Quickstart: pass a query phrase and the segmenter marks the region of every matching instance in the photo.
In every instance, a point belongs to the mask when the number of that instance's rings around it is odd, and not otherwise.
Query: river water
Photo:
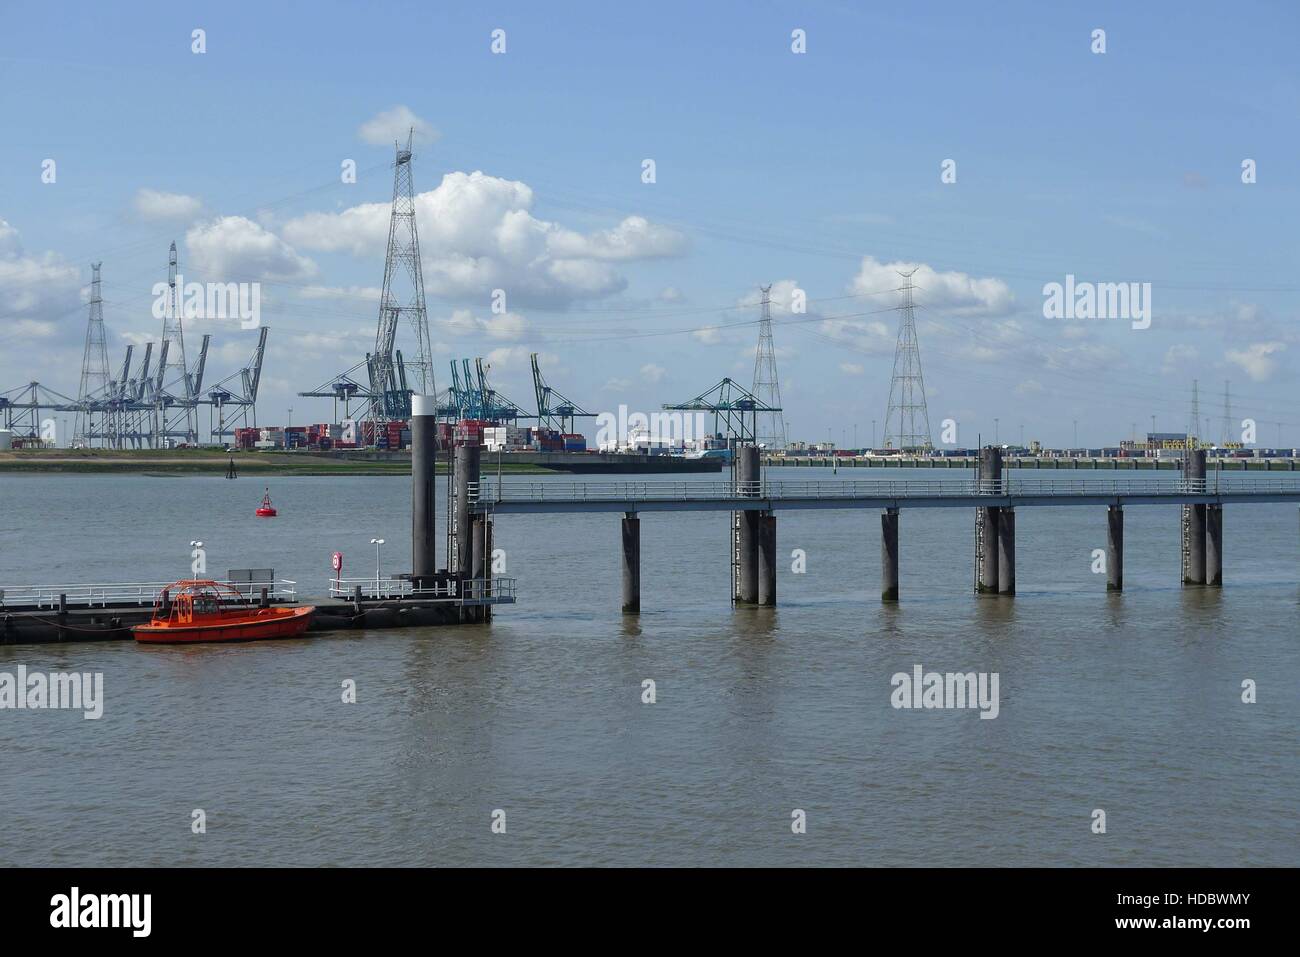
[[[1223,590],[1180,588],[1177,506],[1128,507],[1124,594],[1108,595],[1091,553],[1106,544],[1104,507],[1020,508],[1016,599],[972,595],[973,516],[969,508],[902,511],[900,605],[879,603],[879,520],[877,511],[779,512],[779,607],[731,607],[725,513],[643,514],[641,616],[620,615],[618,515],[500,516],[495,533],[521,597],[487,625],[319,636],[299,641],[179,648],[116,643],[0,647],[0,670],[103,672],[105,704],[99,721],[72,711],[0,710],[0,864],[51,865],[1300,865],[1297,608],[1300,561],[1296,506],[1226,506]],[[348,575],[375,573],[374,537],[382,537],[385,574],[410,567],[409,479],[394,477],[273,478],[270,487],[280,518],[257,520],[258,480],[124,475],[0,476],[0,585],[188,578],[191,540],[202,540],[214,578],[230,567],[270,567],[311,595],[324,591],[332,551],[343,551]],[[999,712],[892,708],[892,674],[924,671],[998,673]],[[778,470],[779,480],[907,479],[908,472]],[[1068,473],[1071,480],[1113,481],[1116,472]],[[1257,704],[1242,703],[1243,680],[1257,682]],[[205,811],[206,834],[191,833],[194,810]],[[356,704],[340,700],[346,679],[356,681]],[[1094,809],[1106,811],[1106,833],[1093,833]],[[794,810],[805,812],[806,833],[792,832]],[[642,703],[644,680],[654,681],[655,704]],[[794,573],[794,549],[803,550],[807,569]],[[505,833],[491,830],[496,810],[504,811]]]

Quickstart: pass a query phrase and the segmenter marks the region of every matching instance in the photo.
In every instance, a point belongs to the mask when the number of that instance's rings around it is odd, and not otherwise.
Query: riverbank
[[[325,455],[309,452],[248,452],[226,453],[211,450],[189,449],[163,450],[37,449],[0,451],[0,473],[115,473],[181,476],[199,474],[226,474],[232,460],[238,477],[301,475],[306,476],[365,476],[410,474],[410,455],[395,452],[391,458],[373,458],[343,453]],[[546,474],[548,470],[534,466],[503,464],[503,470],[512,474]],[[439,463],[439,474],[446,473],[445,463]]]
[[[411,466],[410,452],[372,449],[321,451],[293,450],[224,452],[211,449],[151,449],[129,450],[89,449],[25,449],[0,451],[0,473],[117,473],[170,476],[226,474],[232,460],[238,476],[336,476],[410,475]],[[514,475],[583,474],[667,474],[720,472],[723,464],[719,459],[689,459],[678,457],[622,454],[527,452],[483,453],[482,471]],[[446,450],[440,452],[437,474],[447,474]]]

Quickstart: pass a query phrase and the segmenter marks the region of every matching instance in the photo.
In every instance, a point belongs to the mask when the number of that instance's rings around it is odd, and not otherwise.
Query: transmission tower
[[[779,411],[764,412],[759,415],[756,430],[756,443],[769,449],[785,449],[788,443],[783,415],[780,391],[773,344],[770,293],[772,285],[760,288],[762,293],[758,348],[756,354],[752,392],[762,404]]]
[[[100,272],[102,263],[93,263],[92,268],[92,288],[79,394],[73,441],[73,447],[89,447],[93,439],[105,431],[107,416],[103,411],[109,398],[108,389],[110,381],[103,313]],[[95,428],[93,407],[100,402],[99,430]]]
[[[1222,428],[1221,446],[1226,447],[1231,440],[1232,432],[1232,420],[1230,398],[1230,382],[1225,379],[1224,388],[1223,415]]]
[[[421,394],[431,394],[435,391],[416,217],[411,166],[413,133],[411,129],[405,148],[397,145],[389,236],[371,376],[373,397],[371,416],[377,424],[407,414],[408,395],[398,395],[406,392],[401,363],[394,363],[394,346],[399,319],[403,316],[410,322],[416,345],[415,369],[417,386]]]
[[[1192,385],[1190,420],[1186,440],[1186,447],[1189,451],[1193,449],[1201,430],[1199,412],[1199,387],[1198,380],[1194,379]]]
[[[168,297],[164,318],[159,365],[157,373],[155,396],[155,448],[163,445],[166,438],[180,436],[192,444],[197,442],[197,416],[193,401],[194,396],[185,353],[180,295],[177,285],[177,249],[174,240],[169,248],[168,282]],[[171,406],[179,407],[177,411],[168,413]]]
[[[898,274],[906,280],[900,290],[902,294],[901,317],[884,432],[886,447],[919,450],[932,448],[931,437],[914,315],[912,292],[914,288],[911,279],[916,270]]]

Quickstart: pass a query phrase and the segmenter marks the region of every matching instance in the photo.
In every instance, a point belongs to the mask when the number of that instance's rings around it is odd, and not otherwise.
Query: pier
[[[622,514],[623,611],[633,615],[640,610],[640,517],[642,513],[710,511],[732,512],[732,601],[738,604],[771,605],[776,604],[776,513],[783,510],[878,510],[881,516],[882,602],[900,600],[899,541],[902,510],[920,508],[975,509],[974,592],[1011,599],[1016,593],[1016,509],[1025,508],[1094,506],[1106,509],[1107,591],[1123,591],[1123,514],[1125,507],[1158,505],[1182,507],[1183,584],[1190,586],[1223,586],[1223,506],[1231,504],[1300,503],[1300,477],[1259,477],[1246,482],[1223,483],[1218,472],[1207,472],[1204,451],[1191,452],[1181,476],[1083,480],[1053,477],[1008,477],[1000,449],[982,449],[977,473],[972,480],[934,481],[788,481],[761,478],[756,448],[741,446],[730,482],[538,482],[521,479],[483,479],[468,491],[468,512],[490,520],[512,514],[612,512]]]
[[[490,575],[492,517],[474,512],[470,507],[482,460],[478,445],[457,445],[451,449],[454,465],[449,491],[447,568],[436,564],[437,504],[435,492],[438,452],[435,405],[432,396],[415,396],[412,405],[412,560],[410,573],[392,577],[336,578],[327,581],[327,596],[299,598],[298,582],[276,579],[273,569],[230,569],[222,583],[234,586],[249,604],[265,607],[310,604],[316,607],[308,630],[316,632],[436,626],[490,621],[494,606],[516,603],[515,579]],[[169,581],[128,583],[0,586],[0,644],[132,639],[131,627],[151,620],[155,602],[167,607]]]
[[[828,468],[832,470],[864,468],[889,469],[978,469],[978,455],[801,455],[787,454],[764,454],[762,460],[763,467],[794,468]],[[1044,470],[1182,471],[1182,457],[1156,458],[1148,456],[1109,457],[1059,455],[1007,455],[1003,466],[1009,469]],[[1290,457],[1239,458],[1229,457],[1211,459],[1215,470],[1238,472],[1300,471],[1300,458]]]
[[[438,505],[434,492],[438,452],[432,405],[418,395],[413,405],[412,572],[388,578],[330,579],[324,597],[300,599],[297,582],[276,579],[271,569],[231,569],[226,577],[252,604],[285,605],[309,602],[317,607],[312,631],[414,627],[490,621],[494,606],[516,602],[516,581],[490,574],[495,521],[511,514],[608,512],[620,515],[621,611],[632,616],[641,612],[641,524],[642,513],[717,511],[730,513],[731,602],[741,605],[772,606],[777,602],[777,513],[787,510],[876,510],[880,513],[881,602],[901,601],[900,545],[904,510],[920,508],[972,509],[975,515],[973,592],[1007,600],[1016,596],[1016,512],[1023,508],[1094,506],[1105,511],[1107,592],[1124,590],[1124,509],[1139,506],[1178,506],[1181,516],[1182,583],[1188,587],[1222,587],[1224,505],[1300,503],[1300,476],[1262,476],[1227,482],[1218,470],[1208,471],[1204,452],[1191,452],[1180,475],[1085,480],[1059,476],[1008,476],[1001,449],[981,449],[977,470],[969,479],[892,481],[789,481],[764,478],[756,446],[738,445],[730,479],[722,481],[549,481],[484,476],[485,459],[477,443],[448,447],[450,479],[446,507],[447,564],[439,569],[435,556]],[[127,639],[132,625],[148,621],[156,598],[166,598],[166,583],[0,587],[0,643]]]

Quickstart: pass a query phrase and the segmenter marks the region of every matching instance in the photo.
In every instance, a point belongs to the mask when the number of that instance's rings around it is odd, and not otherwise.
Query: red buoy
[[[256,510],[256,517],[274,517],[278,514],[271,502],[269,494],[269,486],[260,505]]]

